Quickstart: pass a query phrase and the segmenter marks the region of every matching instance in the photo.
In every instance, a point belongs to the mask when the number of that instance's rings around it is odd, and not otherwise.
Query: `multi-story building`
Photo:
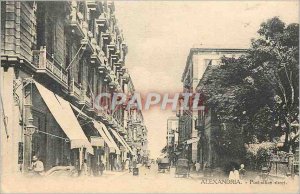
[[[237,57],[244,53],[247,50],[241,49],[234,49],[212,48],[192,48],[189,53],[184,71],[182,76],[183,88],[183,93],[200,93],[201,96],[201,91],[197,87],[202,77],[208,66],[212,65],[216,65],[220,63],[222,57]],[[198,123],[203,124],[199,121],[203,118],[204,111],[193,111],[192,109],[186,110],[178,110],[179,122],[179,144],[185,144],[186,146],[181,153],[181,157],[185,157],[194,162],[199,161],[203,161],[201,153],[199,155],[199,142],[201,134],[199,129],[201,129]],[[209,149],[210,157],[209,161],[211,161],[212,155],[213,153],[212,149]],[[210,129],[207,129],[207,134],[210,134]],[[209,146],[212,144],[204,144]]]
[[[167,148],[168,155],[172,163],[175,163],[177,158],[175,152],[176,154],[176,151],[178,143],[178,121],[179,123],[178,117],[174,117],[176,116],[172,117],[169,117],[167,120],[167,134],[166,138],[167,140],[167,144],[166,148]]]
[[[176,117],[169,117],[167,121],[167,137],[166,135],[167,142],[167,146],[169,147],[173,147],[174,150],[178,144],[178,118]]]
[[[36,1],[1,1],[1,74],[0,78],[1,104],[1,152],[4,159],[2,164],[10,164],[5,169],[10,172],[21,171],[25,173],[30,165],[33,154],[37,156],[44,162],[45,171],[56,165],[73,165],[81,168],[82,160],[86,160],[91,170],[95,169],[97,163],[101,160],[106,164],[106,168],[113,170],[120,167],[121,162],[136,155],[134,144],[129,145],[133,138],[129,134],[133,129],[124,123],[131,121],[131,117],[125,122],[124,119],[128,113],[122,108],[111,110],[111,101],[106,99],[99,102],[101,106],[96,108],[95,103],[96,96],[102,93],[110,93],[123,92],[129,89],[128,83],[132,81],[125,66],[125,61],[128,50],[114,13],[115,9],[113,2],[79,1],[58,1],[54,2]],[[138,133],[144,129],[137,128]],[[144,125],[142,119],[140,125]]]
[[[148,132],[147,128],[144,123],[144,119],[142,113],[142,112],[138,107],[132,106],[131,105],[130,109],[126,109],[125,112],[126,112],[124,122],[128,130],[128,134],[126,137],[128,140],[129,145],[133,145],[135,147],[133,151],[136,155],[139,160],[143,157],[149,157],[148,142],[147,136]],[[128,97],[133,96],[135,92],[135,88],[131,78],[129,78],[129,80],[126,84],[126,88],[124,92]]]

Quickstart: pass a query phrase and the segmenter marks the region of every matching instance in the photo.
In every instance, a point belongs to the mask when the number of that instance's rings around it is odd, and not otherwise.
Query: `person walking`
[[[88,174],[87,160],[85,158],[81,166],[81,171],[80,175],[83,176],[87,176]]]
[[[244,167],[244,164],[242,164],[240,165],[239,174],[241,179],[245,179],[246,173],[246,171]]]
[[[229,174],[229,179],[232,180],[239,180],[239,171],[234,168],[236,167],[233,167]]]
[[[100,174],[98,175],[102,176],[103,174],[103,172],[105,168],[104,164],[100,159],[98,166],[98,171]]]
[[[200,170],[200,166],[201,166],[199,162],[198,161],[195,165],[196,169],[196,173],[199,174]]]
[[[132,166],[132,162],[133,161],[129,160],[129,172],[132,172],[133,164]]]
[[[125,164],[125,170],[129,170],[129,159],[126,159]]]

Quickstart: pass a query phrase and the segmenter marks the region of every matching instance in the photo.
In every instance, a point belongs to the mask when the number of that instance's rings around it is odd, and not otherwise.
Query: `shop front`
[[[94,151],[90,143],[84,133],[73,112],[69,103],[58,95],[53,93],[42,85],[36,82],[34,82],[35,87],[31,87],[32,101],[30,112],[28,108],[25,113],[30,116],[29,119],[31,119],[34,127],[31,134],[24,132],[24,163],[23,167],[25,171],[30,166],[32,157],[37,156],[44,164],[46,171],[55,166],[66,166],[70,165],[75,166],[80,169],[85,158],[89,155],[93,155]]]

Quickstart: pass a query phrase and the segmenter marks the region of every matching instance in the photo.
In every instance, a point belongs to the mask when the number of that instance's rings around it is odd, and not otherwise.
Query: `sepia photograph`
[[[89,0],[83,1],[47,0],[31,1],[1,0],[1,55],[0,80],[0,194],[57,193],[186,193],[300,193],[299,181],[299,0],[119,0],[113,1]]]

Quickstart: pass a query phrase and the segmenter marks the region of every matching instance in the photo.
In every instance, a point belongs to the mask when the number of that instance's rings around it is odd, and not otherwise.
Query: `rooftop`
[[[228,53],[244,53],[249,49],[243,48],[226,48],[208,47],[200,47],[196,48],[192,48],[191,47],[190,52],[187,58],[186,65],[184,71],[182,75],[182,80],[180,81],[183,81],[189,65],[189,60],[190,62],[191,58],[194,54],[203,53],[217,52]]]

